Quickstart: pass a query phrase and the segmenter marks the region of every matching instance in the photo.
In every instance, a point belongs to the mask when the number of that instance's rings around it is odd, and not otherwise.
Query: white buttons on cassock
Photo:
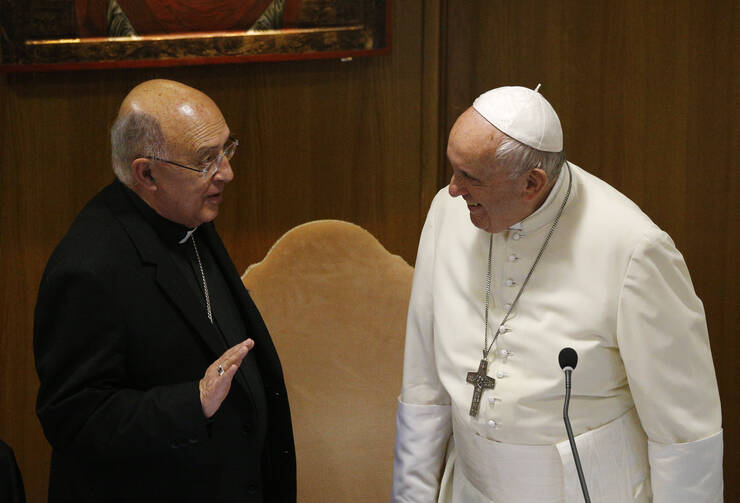
[[[497,402],[501,402],[502,400],[499,398],[491,396],[489,396],[488,399],[489,408],[493,409]]]
[[[504,378],[507,374],[503,371],[500,370],[496,372],[496,377],[499,378]]]
[[[519,240],[521,236],[520,233],[516,232],[518,233],[514,233],[512,237],[515,240]]]
[[[513,254],[508,256],[508,260],[509,262],[513,262],[517,260],[517,256]]]
[[[509,278],[509,279],[506,280],[505,284],[510,287],[511,286],[515,285],[515,284],[514,280]]]
[[[496,428],[497,424],[497,422],[495,420],[491,419],[492,420],[488,420],[487,425],[492,428]]]
[[[512,305],[511,303],[506,303],[504,306],[506,311],[509,311],[511,309]]]

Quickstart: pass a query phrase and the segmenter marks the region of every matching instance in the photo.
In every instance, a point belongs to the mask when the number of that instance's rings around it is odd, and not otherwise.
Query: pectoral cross
[[[482,393],[484,389],[494,389],[495,385],[495,379],[491,377],[487,376],[487,361],[484,357],[480,362],[479,368],[477,372],[468,372],[466,382],[474,385],[474,391],[470,409],[469,415],[475,417],[478,415]]]

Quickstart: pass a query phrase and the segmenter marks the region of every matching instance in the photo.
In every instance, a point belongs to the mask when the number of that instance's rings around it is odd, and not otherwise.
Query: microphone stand
[[[591,503],[586,483],[581,464],[569,419],[568,412],[571,390],[571,374],[573,369],[569,367],[564,368],[565,376],[566,390],[563,413],[563,417],[569,441],[574,458],[580,483],[584,497],[585,503]]]

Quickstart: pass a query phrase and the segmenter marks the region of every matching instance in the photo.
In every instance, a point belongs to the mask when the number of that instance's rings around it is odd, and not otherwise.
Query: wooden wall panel
[[[11,444],[19,458],[31,503],[44,501],[50,453],[33,410],[37,383],[31,350],[32,312],[41,271],[50,252],[86,200],[111,179],[107,133],[122,96],[137,82],[159,76],[183,81],[209,92],[222,108],[232,130],[243,140],[234,163],[237,177],[229,187],[217,224],[240,270],[259,259],[281,234],[298,223],[319,218],[342,218],[367,227],[388,249],[413,263],[419,233],[431,196],[450,179],[443,158],[448,128],[480,92],[503,84],[543,85],[543,92],[561,114],[569,158],[624,191],[673,236],[688,261],[697,291],[705,302],[722,398],[726,437],[726,501],[740,501],[738,391],[731,385],[738,380],[739,269],[737,260],[740,187],[738,159],[738,7],[730,0],[710,2],[675,1],[413,0],[393,3],[393,55],[348,62],[326,61],[0,76],[0,418],[0,436]]]
[[[33,409],[38,385],[32,354],[32,314],[39,281],[48,256],[84,203],[112,178],[108,132],[122,97],[139,81],[160,77],[183,81],[210,94],[221,108],[232,130],[242,141],[233,162],[236,178],[228,187],[217,224],[239,270],[261,259],[274,241],[293,226],[311,220],[325,218],[347,219],[366,228],[390,250],[413,264],[423,216],[422,192],[435,191],[436,176],[422,188],[422,160],[421,123],[424,106],[422,102],[423,5],[421,0],[394,3],[393,50],[390,56],[357,59],[353,61],[312,61],[181,68],[0,75],[0,313],[0,436],[14,448],[22,470],[29,503],[46,501],[50,450]]]
[[[740,269],[735,256],[740,245],[740,176],[738,172],[738,113],[740,109],[739,4],[730,0],[699,2],[688,0],[583,1],[579,0],[451,0],[447,3],[446,68],[442,85],[446,90],[443,122],[449,130],[455,119],[481,92],[503,85],[543,86],[541,90],[561,116],[568,159],[607,181],[634,200],[656,223],[670,233],[688,263],[696,291],[704,302],[722,401],[725,436],[725,501],[740,501],[740,393],[737,388],[740,347],[737,336],[740,323]],[[450,169],[440,184],[447,184]]]

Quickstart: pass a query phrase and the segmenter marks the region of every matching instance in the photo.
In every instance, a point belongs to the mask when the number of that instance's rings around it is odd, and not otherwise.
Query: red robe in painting
[[[249,29],[269,5],[272,0],[116,0],[139,35],[170,33],[245,30]],[[80,37],[107,36],[107,0],[75,0]],[[289,0],[286,4],[286,12],[294,12],[296,9],[298,2]]]

